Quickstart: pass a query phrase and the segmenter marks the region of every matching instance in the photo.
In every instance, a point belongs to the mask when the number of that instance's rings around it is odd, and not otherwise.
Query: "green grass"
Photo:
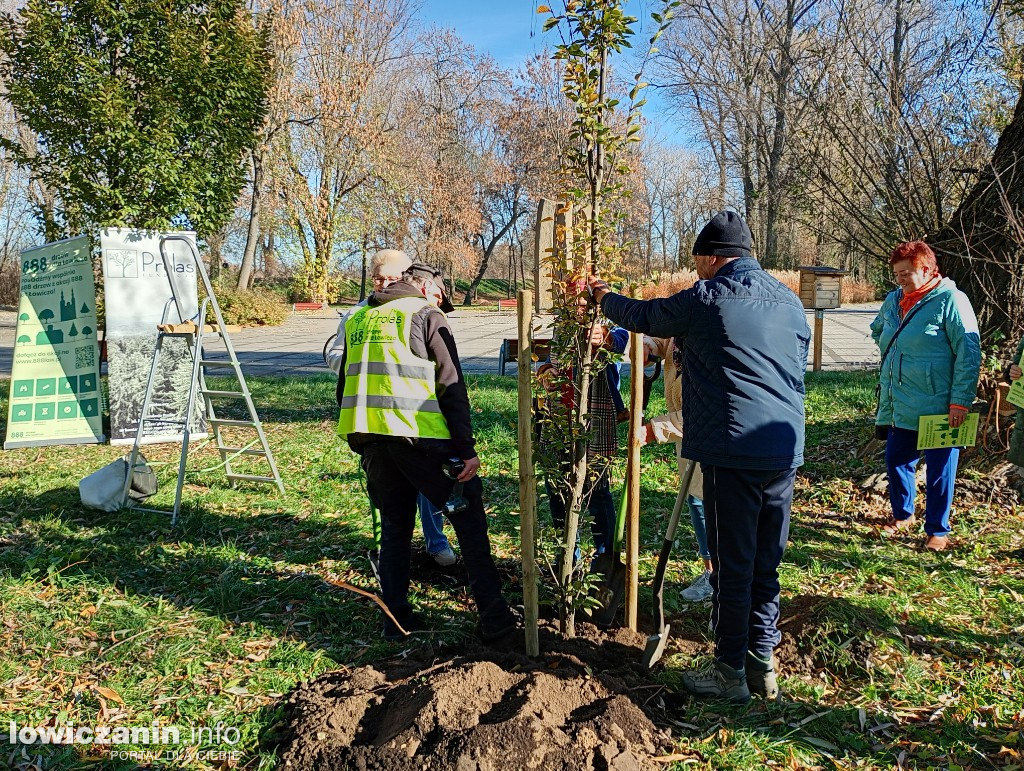
[[[281,499],[262,486],[232,491],[218,472],[189,474],[180,526],[170,529],[167,516],[136,511],[107,514],[81,508],[76,481],[122,453],[122,448],[87,446],[12,450],[0,454],[0,727],[5,737],[9,719],[27,727],[59,722],[120,725],[231,726],[240,732],[236,746],[212,740],[194,749],[241,750],[243,768],[272,769],[281,698],[297,683],[329,670],[371,662],[396,650],[380,640],[376,606],[320,580],[325,574],[373,590],[365,555],[372,539],[355,458],[333,433],[334,384],[327,378],[263,378],[250,381],[288,489]],[[853,456],[869,435],[874,381],[866,372],[808,376],[808,461],[798,478],[791,543],[782,570],[784,613],[805,608],[796,642],[805,665],[782,672],[790,703],[732,708],[691,703],[675,714],[679,752],[691,758],[676,767],[759,768],[766,766],[973,768],[1020,764],[1024,650],[1022,511],[982,505],[958,508],[954,522],[955,552],[928,556],[875,536],[885,502],[865,498],[855,481],[879,464]],[[508,575],[517,568],[518,489],[514,379],[477,376],[470,383],[495,553]],[[671,446],[644,449],[642,580],[650,578],[678,480]],[[443,641],[469,637],[474,619],[464,594],[415,583],[417,601]],[[704,609],[682,612],[677,590],[698,573],[697,561],[679,557],[670,567],[667,606],[683,636],[706,638]],[[29,765],[37,753],[45,768],[95,768],[87,747],[10,749],[3,740],[0,765]],[[671,686],[691,661],[671,650],[665,666],[651,677]],[[159,468],[163,487],[151,504],[168,507],[174,494],[170,466]],[[174,460],[171,447],[155,447],[146,452],[156,462]],[[209,448],[193,453],[194,468],[215,465]],[[214,768],[216,763],[184,758],[168,766]],[[137,762],[104,760],[102,768],[136,768]],[[7,383],[3,381],[0,414],[6,415]],[[650,411],[664,409],[656,389]],[[685,529],[679,552],[688,551]]]

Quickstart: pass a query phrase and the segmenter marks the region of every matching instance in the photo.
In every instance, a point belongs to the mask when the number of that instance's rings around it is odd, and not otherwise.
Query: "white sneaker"
[[[710,582],[711,571],[705,571],[687,588],[681,592],[681,597],[688,602],[702,602],[712,598],[713,591]]]
[[[430,555],[440,567],[449,567],[455,564],[457,560],[457,556],[449,545],[445,549],[435,554]]]

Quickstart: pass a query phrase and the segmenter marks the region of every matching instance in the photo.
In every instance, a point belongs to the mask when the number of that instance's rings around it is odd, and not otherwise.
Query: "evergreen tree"
[[[189,227],[202,237],[217,230],[229,218],[243,181],[242,154],[251,146],[266,109],[269,53],[266,28],[255,25],[242,0],[212,0],[199,4],[178,0],[30,0],[15,14],[0,14],[0,75],[21,121],[39,137],[38,149],[28,150],[17,142],[4,141],[4,147],[55,195],[55,212],[41,212],[48,240],[95,227],[116,226],[158,229]]]

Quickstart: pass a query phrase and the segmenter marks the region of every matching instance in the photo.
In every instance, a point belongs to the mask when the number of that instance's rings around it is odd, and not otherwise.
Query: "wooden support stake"
[[[813,363],[812,368],[814,372],[820,371],[822,364],[823,326],[824,320],[824,309],[815,309],[814,314],[813,347]]]
[[[643,334],[631,332],[629,352],[631,375],[629,434],[627,477],[626,553],[625,624],[631,630],[636,631],[638,610],[638,582],[640,502],[640,459],[641,443],[638,437],[643,415],[643,390],[644,368]]]
[[[539,610],[538,587],[538,571],[535,552],[535,542],[537,525],[536,504],[536,477],[533,458],[532,371],[532,357],[533,353],[532,332],[533,291],[523,289],[517,293],[518,333],[519,344],[518,361],[518,443],[520,498],[520,532],[523,573],[523,594],[525,613],[525,645],[527,656],[539,656],[538,620]]]
[[[535,229],[535,257],[534,282],[536,306],[535,310],[537,314],[549,313],[553,306],[552,283],[552,266],[556,244],[555,227],[555,217],[556,203],[547,199],[539,199]]]

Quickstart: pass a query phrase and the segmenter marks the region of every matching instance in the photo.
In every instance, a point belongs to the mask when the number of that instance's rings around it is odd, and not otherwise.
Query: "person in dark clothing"
[[[683,684],[694,695],[746,702],[752,691],[774,698],[778,692],[772,653],[781,639],[777,627],[780,593],[778,570],[788,536],[790,511],[796,470],[803,462],[804,432],[804,373],[810,333],[802,305],[794,293],[762,269],[751,253],[751,233],[737,213],[723,210],[700,232],[693,247],[699,280],[693,287],[661,300],[637,301],[613,293],[598,276],[589,278],[590,289],[603,314],[626,329],[658,337],[674,337],[679,352],[683,395],[681,456],[701,463],[704,479],[704,499],[712,572],[715,660],[707,669],[685,674]]]
[[[346,323],[346,343],[336,392],[340,409],[338,432],[361,457],[370,498],[381,514],[380,580],[384,603],[406,632],[421,628],[408,600],[411,546],[418,492],[440,509],[450,501],[466,505],[446,508],[461,550],[480,620],[481,637],[488,643],[504,642],[516,628],[516,618],[501,595],[501,580],[492,558],[478,470],[481,463],[475,451],[468,395],[453,336],[444,313],[425,299],[432,291],[436,269],[415,262],[399,281],[371,295],[367,306],[353,313]],[[384,636],[391,641],[402,638],[402,632],[391,619],[385,619]],[[463,469],[454,480],[445,475],[445,463],[461,462]]]
[[[596,554],[612,552],[615,533],[615,508],[610,486],[610,465],[618,451],[618,416],[623,408],[621,396],[618,392],[618,363],[608,362],[600,376],[591,379],[588,409],[591,422],[591,434],[587,444],[588,467],[591,476],[584,493],[587,508],[592,518],[591,529]],[[607,356],[608,352],[620,354],[627,348],[629,335],[626,330],[599,324],[593,328],[591,341],[596,356]],[[562,497],[565,491],[545,477],[545,482],[553,524],[560,531],[565,530],[566,504]],[[559,372],[555,363],[549,362],[538,368],[538,378],[542,384],[551,382]],[[542,428],[539,452],[555,452],[546,432]],[[572,403],[572,385],[565,385],[558,396],[566,403]],[[572,461],[566,454],[560,462],[563,474],[567,475]],[[610,376],[612,371],[616,373],[614,379]]]

